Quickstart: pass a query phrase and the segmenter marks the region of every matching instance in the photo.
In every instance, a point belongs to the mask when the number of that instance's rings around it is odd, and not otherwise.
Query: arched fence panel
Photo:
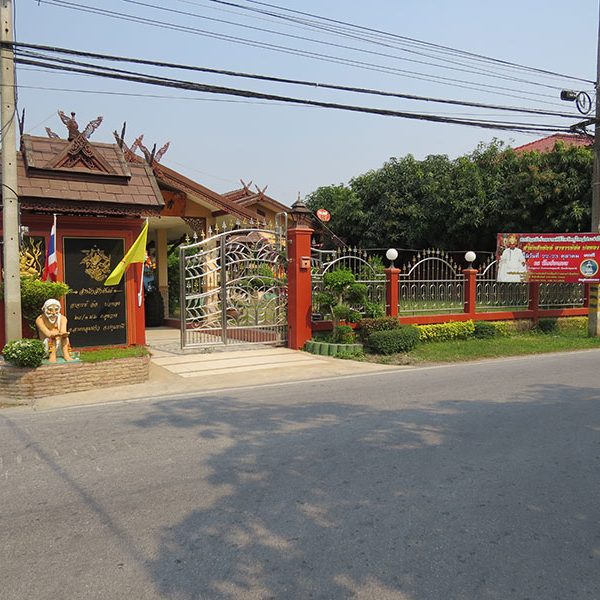
[[[368,302],[373,306],[378,306],[382,314],[385,310],[385,292],[386,280],[382,261],[379,254],[369,252],[356,248],[350,248],[334,250],[322,250],[313,248],[311,259],[312,274],[313,312],[317,318],[328,319],[332,316],[326,313],[323,307],[319,306],[317,294],[323,290],[323,278],[328,273],[340,269],[350,270],[354,275],[357,283],[366,285]],[[366,307],[356,307],[360,310],[365,310]]]
[[[464,280],[462,271],[453,259],[443,251],[428,249],[413,256],[411,260],[401,266],[398,281],[398,312],[399,316],[406,315],[431,314],[454,312],[462,310],[464,303]]]

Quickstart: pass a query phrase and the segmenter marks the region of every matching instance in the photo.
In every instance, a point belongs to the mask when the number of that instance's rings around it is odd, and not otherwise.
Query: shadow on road
[[[301,405],[247,404],[221,399],[164,403],[152,406],[148,415],[134,422],[139,427],[164,433],[172,428],[192,429],[202,439],[229,439],[216,454],[198,453],[197,462],[213,474],[198,480],[198,485],[226,490],[218,502],[191,512],[174,527],[160,531],[157,556],[146,564],[163,598],[250,599],[351,598],[429,600],[579,599],[600,597],[600,531],[598,505],[600,486],[600,393],[596,389],[541,385],[510,402],[448,401],[423,410],[374,408],[364,405],[315,401]]]

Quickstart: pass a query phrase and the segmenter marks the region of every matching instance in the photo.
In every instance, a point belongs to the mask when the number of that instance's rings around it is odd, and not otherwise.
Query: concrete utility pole
[[[2,134],[2,163],[3,245],[5,337],[7,342],[22,337],[22,323],[19,257],[19,209],[17,193],[17,170],[16,137],[15,125],[17,120],[16,115],[14,77],[14,64],[12,47],[1,47],[0,52],[0,123]],[[12,0],[0,0],[0,41],[13,43]]]
[[[594,155],[592,183],[592,217],[591,228],[592,232],[599,233],[600,227],[600,100],[600,15],[599,18],[599,23],[597,47],[597,69],[595,89],[595,110],[594,143],[593,147]],[[596,337],[600,335],[600,331],[599,296],[600,286],[596,284],[590,284],[588,332],[590,336]]]

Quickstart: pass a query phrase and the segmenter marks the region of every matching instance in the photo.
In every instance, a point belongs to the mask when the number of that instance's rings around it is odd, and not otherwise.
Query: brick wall
[[[20,368],[8,365],[0,365],[0,401],[13,404],[29,404],[32,399],[45,396],[116,386],[139,383],[147,380],[149,376],[149,357],[134,357],[96,363],[85,363],[81,362],[52,365],[44,365],[36,369]]]

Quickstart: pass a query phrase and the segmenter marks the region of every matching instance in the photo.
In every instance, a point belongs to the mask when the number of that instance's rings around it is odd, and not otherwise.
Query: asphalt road
[[[32,413],[9,408],[0,411],[0,596],[1,600],[157,599],[236,599],[511,600],[579,600],[600,597],[600,350],[561,355],[541,356],[212,393],[184,399],[86,407]]]

